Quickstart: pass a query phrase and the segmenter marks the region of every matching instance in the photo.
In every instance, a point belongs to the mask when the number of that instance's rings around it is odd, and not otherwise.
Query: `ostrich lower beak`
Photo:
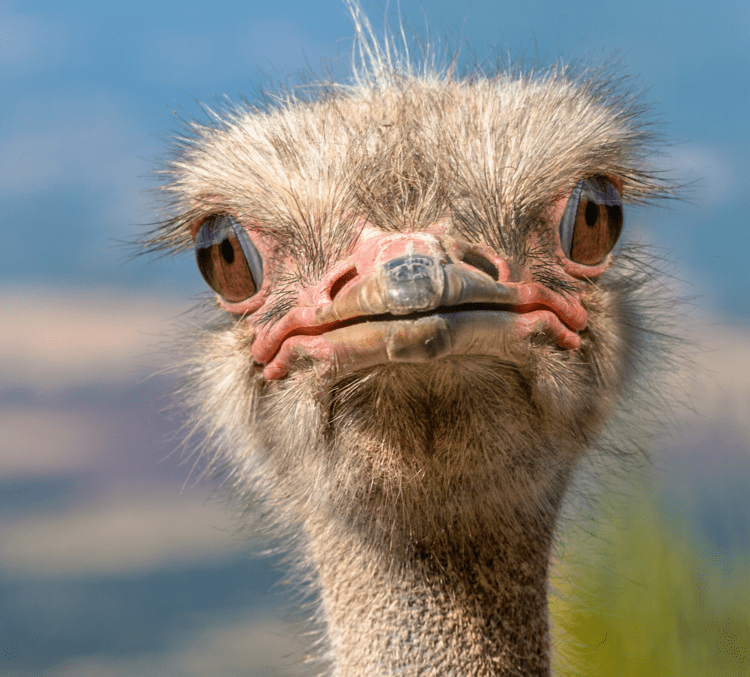
[[[297,306],[274,326],[258,332],[253,348],[254,360],[265,365],[264,376],[271,381],[287,375],[292,364],[301,359],[321,363],[325,377],[336,379],[357,370],[391,362],[426,362],[450,355],[481,355],[509,358],[533,334],[543,334],[561,349],[576,349],[580,344],[579,332],[585,328],[588,316],[576,299],[559,295],[537,282],[507,283],[497,282],[483,272],[463,264],[441,262],[438,258],[422,254],[411,254],[389,260],[345,285],[332,301],[316,306]]]

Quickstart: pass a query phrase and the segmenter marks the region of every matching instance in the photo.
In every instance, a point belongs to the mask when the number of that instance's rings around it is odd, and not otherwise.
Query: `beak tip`
[[[429,310],[438,306],[443,295],[444,283],[444,273],[443,266],[431,256],[410,254],[390,260],[380,266],[380,283],[384,305],[390,313],[397,315],[409,314],[416,311]]]

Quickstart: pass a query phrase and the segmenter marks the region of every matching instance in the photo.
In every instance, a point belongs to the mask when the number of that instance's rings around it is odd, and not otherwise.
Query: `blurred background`
[[[255,677],[298,672],[302,657],[290,601],[273,559],[256,557],[254,542],[235,536],[229,514],[181,458],[170,421],[158,412],[170,403],[171,377],[159,375],[165,346],[205,287],[191,258],[132,260],[123,244],[155,219],[152,168],[182,116],[201,116],[200,102],[255,97],[261,73],[282,81],[307,67],[347,78],[353,29],[340,0],[128,2],[124,3],[4,1],[0,1],[0,371],[0,675],[56,677],[150,675],[161,677]],[[750,5],[744,0],[607,3],[582,1],[402,0],[400,7],[407,35],[427,36],[450,50],[460,45],[480,62],[508,55],[548,64],[558,59],[599,63],[615,52],[665,123],[670,144],[655,162],[691,187],[686,201],[629,212],[629,233],[658,247],[671,259],[679,290],[695,299],[683,324],[700,346],[690,407],[676,414],[673,431],[656,442],[652,476],[586,532],[567,536],[561,549],[552,614],[562,647],[556,660],[563,675],[749,675],[750,671],[750,129]],[[396,27],[397,6],[363,2],[377,31],[387,15]]]

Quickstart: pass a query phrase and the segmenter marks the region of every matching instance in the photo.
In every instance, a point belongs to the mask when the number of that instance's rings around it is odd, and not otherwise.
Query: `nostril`
[[[492,263],[489,259],[475,252],[469,252],[463,256],[463,262],[470,266],[482,271],[497,281],[499,280],[499,271],[496,265]]]
[[[330,299],[333,300],[346,284],[358,276],[355,268],[350,268],[341,275],[332,285],[330,291]]]

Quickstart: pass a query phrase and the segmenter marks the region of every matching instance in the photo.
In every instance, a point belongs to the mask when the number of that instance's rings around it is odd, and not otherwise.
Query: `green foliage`
[[[750,675],[750,569],[746,555],[731,568],[705,546],[695,546],[695,536],[686,537],[674,533],[657,509],[652,499],[643,497],[618,512],[614,519],[596,528],[593,534],[577,533],[563,546],[553,574],[553,595],[550,608],[557,651],[556,665],[558,674],[606,677],[726,677]]]

